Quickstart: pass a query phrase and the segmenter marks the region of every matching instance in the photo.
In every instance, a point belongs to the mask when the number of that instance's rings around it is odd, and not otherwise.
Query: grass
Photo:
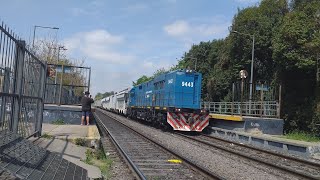
[[[64,125],[65,123],[63,119],[58,119],[54,121],[52,121],[52,124],[57,125]]]
[[[75,144],[81,146],[85,146],[86,144],[86,140],[83,138],[76,138],[73,140]]]
[[[105,154],[103,150],[103,149],[99,148],[101,149],[96,150],[92,149],[87,149],[86,154],[86,158],[85,163],[96,166],[101,170],[102,174],[105,179],[109,179],[111,176],[110,172],[110,168],[112,163],[112,160],[107,156]]]
[[[51,139],[53,138],[53,136],[46,133],[41,136],[42,138]]]
[[[318,142],[320,141],[320,137],[317,137],[316,135],[303,132],[293,131],[295,132],[291,132],[283,136],[286,137],[284,138],[291,139],[304,141],[311,142]]]

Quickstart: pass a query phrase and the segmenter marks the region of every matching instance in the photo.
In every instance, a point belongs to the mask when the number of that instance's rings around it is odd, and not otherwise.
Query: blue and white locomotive
[[[149,81],[132,88],[129,92],[127,115],[132,118],[136,118],[148,121],[154,124],[159,124],[164,126],[169,125],[175,130],[186,131],[202,131],[209,123],[209,114],[204,110],[200,110],[201,92],[201,86],[202,74],[189,70],[177,70],[160,75]]]
[[[134,119],[138,119],[150,122],[150,123],[167,127],[170,126],[175,130],[184,131],[197,131],[201,132],[209,123],[209,114],[204,110],[200,110],[201,96],[201,85],[202,77],[201,73],[198,73],[191,70],[177,70],[160,75],[149,81],[141,84],[130,89],[126,89],[106,98],[102,99],[100,106],[108,110],[123,114]]]

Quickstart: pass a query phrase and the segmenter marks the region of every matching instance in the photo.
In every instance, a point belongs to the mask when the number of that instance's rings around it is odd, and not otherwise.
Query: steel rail
[[[227,143],[232,143],[242,147],[253,149],[259,151],[273,155],[278,156],[283,158],[292,160],[307,164],[314,166],[319,166],[320,168],[320,163],[318,163],[310,161],[296,157],[293,157],[288,155],[280,154],[277,152],[270,151],[263,149],[252,146],[251,146],[244,144],[239,143],[234,141],[230,141],[225,139],[212,136],[211,136],[204,134],[200,134],[203,136],[214,139],[226,142]]]
[[[185,138],[190,139],[199,143],[205,144],[206,145],[212,147],[228,152],[232,154],[235,154],[239,156],[244,157],[251,160],[267,165],[274,168],[280,169],[293,174],[309,179],[313,179],[317,180],[320,179],[320,177],[318,176],[314,176],[303,172],[297,171],[294,170],[283,166],[279,166],[270,162],[267,162],[262,160],[258,158],[252,157],[249,155],[235,150],[231,150],[230,148],[223,147],[206,141],[200,140],[196,138],[191,137],[184,134],[178,133],[174,133],[177,135]],[[230,143],[235,143],[231,141],[226,141],[226,140],[223,142]],[[253,149],[250,147],[245,147],[248,148]],[[210,136],[209,136],[210,138],[212,137]],[[319,166],[319,164],[316,165]],[[214,136],[213,138],[215,138]]]
[[[111,134],[109,130],[102,122],[99,116],[94,113],[93,113],[95,118],[99,123],[99,125],[102,125],[103,129],[107,132],[110,137],[111,140],[116,147],[122,155],[127,161],[130,165],[131,167],[139,177],[142,180],[146,180],[146,178],[138,168],[133,162],[123,149],[115,139],[113,135]]]
[[[166,147],[159,143],[155,141],[143,134],[134,129],[127,125],[121,122],[115,118],[108,115],[101,110],[99,108],[98,111],[100,111],[105,115],[112,119],[113,119],[127,128],[131,130],[140,136],[155,144],[163,149],[169,153],[177,157],[186,163],[186,165],[190,167],[204,175],[211,179],[220,179],[218,180],[227,179],[216,174],[203,167],[201,167],[198,165],[192,162],[186,158],[181,155],[178,154]]]

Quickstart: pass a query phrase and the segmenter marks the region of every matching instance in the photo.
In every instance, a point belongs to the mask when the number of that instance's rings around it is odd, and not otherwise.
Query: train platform
[[[46,123],[43,123],[42,128],[42,135],[46,134],[46,136],[51,137],[55,137],[55,139],[57,139],[74,142],[78,139],[83,139],[85,140],[88,147],[92,147],[96,148],[99,146],[100,136],[97,126],[95,124],[87,126],[88,125],[78,125],[68,124],[58,125]]]
[[[242,116],[238,115],[234,115],[220,114],[211,113],[209,114],[210,118],[210,126],[224,129],[242,132],[246,132],[251,133],[251,132],[263,134],[276,135],[282,135],[283,133],[283,127],[284,123],[283,119],[274,118],[258,117]]]
[[[273,135],[263,134],[255,132],[243,132],[231,130],[215,127],[209,127],[210,135],[221,138],[233,141],[233,142],[238,143],[251,145],[259,148],[266,149],[287,154],[302,156],[307,158],[311,158],[315,159],[320,160],[320,142],[307,142],[295,140],[287,139],[280,135]]]

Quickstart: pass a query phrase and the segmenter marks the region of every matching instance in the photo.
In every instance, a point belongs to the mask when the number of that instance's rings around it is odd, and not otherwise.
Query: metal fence
[[[0,118],[0,130],[9,130],[26,137],[42,133],[41,132],[41,128],[43,112],[43,100],[46,75],[46,65],[36,57],[26,48],[25,41],[23,41],[10,30],[3,22],[0,26]]]
[[[243,82],[239,82],[237,83],[233,83],[231,96],[232,100],[227,102],[202,102],[202,108],[208,109],[210,113],[223,114],[233,115],[248,116],[261,117],[280,118],[281,100],[281,86],[272,85],[265,83],[259,83],[253,84],[253,90],[250,98],[250,84]]]
[[[84,91],[89,91],[90,87],[90,83],[91,69],[90,67],[85,67],[68,65],[64,65],[48,64],[48,69],[52,70],[50,74],[51,74],[49,78],[47,78],[46,86],[45,99],[45,103],[49,104],[70,105],[80,104],[82,95]]]

